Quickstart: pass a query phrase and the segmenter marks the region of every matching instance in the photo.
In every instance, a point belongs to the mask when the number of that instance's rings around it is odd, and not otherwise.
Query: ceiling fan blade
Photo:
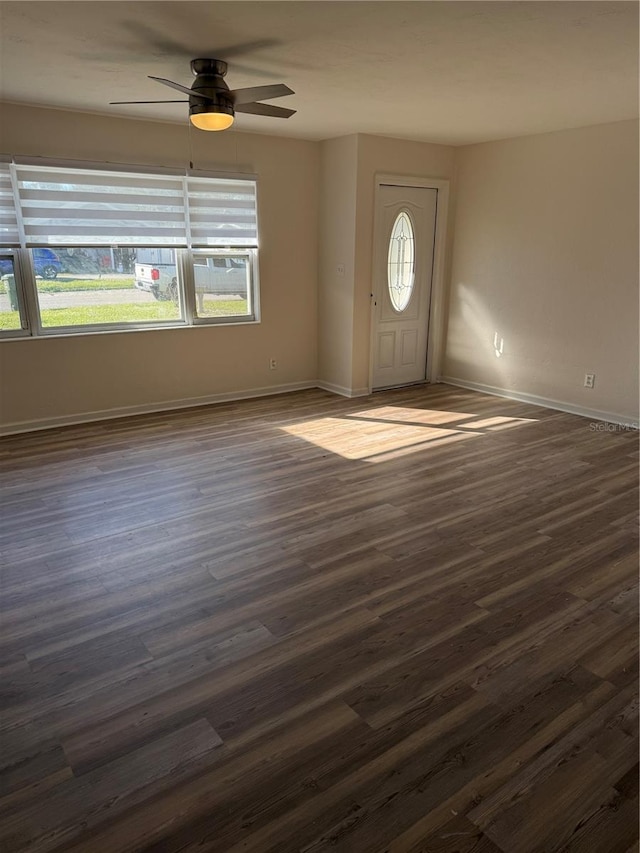
[[[208,48],[204,51],[198,50],[196,45],[192,44],[188,46],[167,34],[168,30],[184,30],[185,19],[183,10],[163,9],[163,16],[174,20],[166,20],[164,30],[156,29],[142,22],[131,20],[124,21],[122,26],[147,46],[151,46],[162,55],[216,57],[226,61],[227,58],[245,55],[266,48],[277,46],[282,42],[276,39],[263,39],[212,49]]]
[[[163,32],[158,32],[151,27],[141,22],[131,20],[122,22],[123,27],[128,30],[138,39],[148,47],[149,45],[157,51],[161,55],[186,56],[191,52],[189,48],[168,36]]]
[[[288,118],[296,113],[297,111],[268,104],[256,103],[249,103],[235,106],[235,112],[282,118]]]
[[[228,47],[220,49],[216,52],[211,53],[206,55],[222,57],[225,61],[229,58],[240,56],[252,53],[261,49],[267,48],[279,45],[281,42],[275,39],[262,39],[260,40],[232,45]]]
[[[145,104],[168,103],[189,103],[188,101],[182,100],[157,100],[155,101],[134,101],[112,102],[108,102],[112,105],[133,104]]]
[[[243,74],[252,78],[265,79],[272,79],[279,77],[282,73],[281,69],[275,70],[260,69],[252,65],[247,65],[243,63],[236,63],[235,60],[232,64],[232,74]]]
[[[151,79],[155,81],[184,93],[192,97],[196,97],[209,102],[214,100],[206,96],[193,91],[189,88],[164,78],[155,77],[155,76],[148,75],[150,80]]]
[[[294,91],[284,84],[275,84],[231,90],[229,93],[235,106],[250,103],[261,100],[268,100],[294,94]]]

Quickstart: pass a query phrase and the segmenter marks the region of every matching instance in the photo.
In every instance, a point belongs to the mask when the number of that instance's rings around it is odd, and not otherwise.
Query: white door
[[[372,387],[377,390],[426,380],[428,333],[433,264],[437,193],[437,189],[383,185],[379,187],[374,256]]]

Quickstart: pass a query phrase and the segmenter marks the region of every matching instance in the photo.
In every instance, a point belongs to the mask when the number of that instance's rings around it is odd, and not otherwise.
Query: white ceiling
[[[201,55],[225,59],[239,43],[258,42],[248,53],[229,60],[228,82],[232,88],[285,81],[297,94],[274,102],[299,111],[289,120],[239,115],[235,126],[241,130],[319,140],[359,132],[451,144],[464,144],[633,118],[638,116],[638,4],[634,2],[532,2],[513,0],[498,2],[433,2],[312,0],[209,2],[47,2],[3,2],[0,8],[1,87],[3,100],[178,122],[186,121],[187,104],[125,107],[108,105],[112,100],[177,98],[181,95],[146,78],[149,73],[191,86],[190,59]]]

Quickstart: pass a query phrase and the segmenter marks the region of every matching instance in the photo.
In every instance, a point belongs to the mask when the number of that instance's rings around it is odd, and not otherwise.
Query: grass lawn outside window
[[[71,294],[75,304],[46,307],[41,299],[40,315],[43,328],[56,328],[89,325],[158,322],[170,321],[180,318],[177,304],[171,300],[157,301],[150,295],[142,293],[135,288],[131,277],[79,278],[69,276],[37,281],[38,294],[56,300],[55,294]],[[241,315],[247,313],[247,300],[235,298],[206,298],[205,303],[205,316],[214,318]],[[0,309],[0,327],[6,329],[19,328],[19,317],[15,311]],[[111,304],[109,291],[119,291],[119,301]],[[0,297],[7,295],[6,283],[0,280]],[[105,291],[105,304],[93,302]],[[127,290],[132,301],[127,300]]]

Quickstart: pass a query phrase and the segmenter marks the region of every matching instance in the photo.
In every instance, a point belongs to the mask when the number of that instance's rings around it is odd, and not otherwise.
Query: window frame
[[[258,249],[240,249],[232,247],[228,249],[190,249],[189,268],[186,273],[192,277],[190,292],[193,296],[193,310],[189,312],[192,318],[192,325],[196,326],[211,325],[231,325],[241,323],[260,323],[260,312],[258,260]],[[247,295],[248,307],[252,308],[247,314],[212,317],[202,317],[198,316],[196,305],[195,270],[194,257],[213,257],[220,256],[232,258],[235,255],[247,255],[249,260],[249,281]]]
[[[0,329],[0,340],[44,338],[139,331],[146,331],[227,325],[256,324],[261,323],[260,312],[258,187],[257,175],[252,174],[190,170],[183,172],[156,168],[68,161],[49,161],[38,158],[20,160],[20,165],[34,165],[70,170],[94,169],[103,173],[107,171],[157,175],[174,174],[183,178],[185,208],[188,208],[189,198],[187,191],[189,178],[221,180],[250,183],[254,186],[256,238],[256,246],[203,246],[169,247],[174,253],[178,283],[178,301],[179,315],[176,319],[84,324],[61,326],[42,326],[39,296],[32,253],[39,246],[0,247],[0,256],[13,258],[19,316],[21,325],[20,329]],[[249,271],[247,301],[249,310],[246,314],[199,317],[196,308],[194,256],[203,254],[207,256],[241,254],[249,257]],[[81,248],[127,248],[127,246],[99,244],[86,245]],[[42,242],[43,247],[57,250],[76,247]],[[160,248],[159,246],[141,247],[130,246],[129,248]],[[21,238],[24,242],[24,233],[21,228]]]
[[[29,307],[30,301],[27,297],[25,283],[28,279],[23,270],[25,259],[21,254],[21,249],[0,248],[0,259],[11,259],[13,266],[13,273],[16,291],[17,308],[20,327],[11,329],[0,329],[0,337],[9,339],[14,338],[28,338],[32,336],[32,324],[33,312]]]

